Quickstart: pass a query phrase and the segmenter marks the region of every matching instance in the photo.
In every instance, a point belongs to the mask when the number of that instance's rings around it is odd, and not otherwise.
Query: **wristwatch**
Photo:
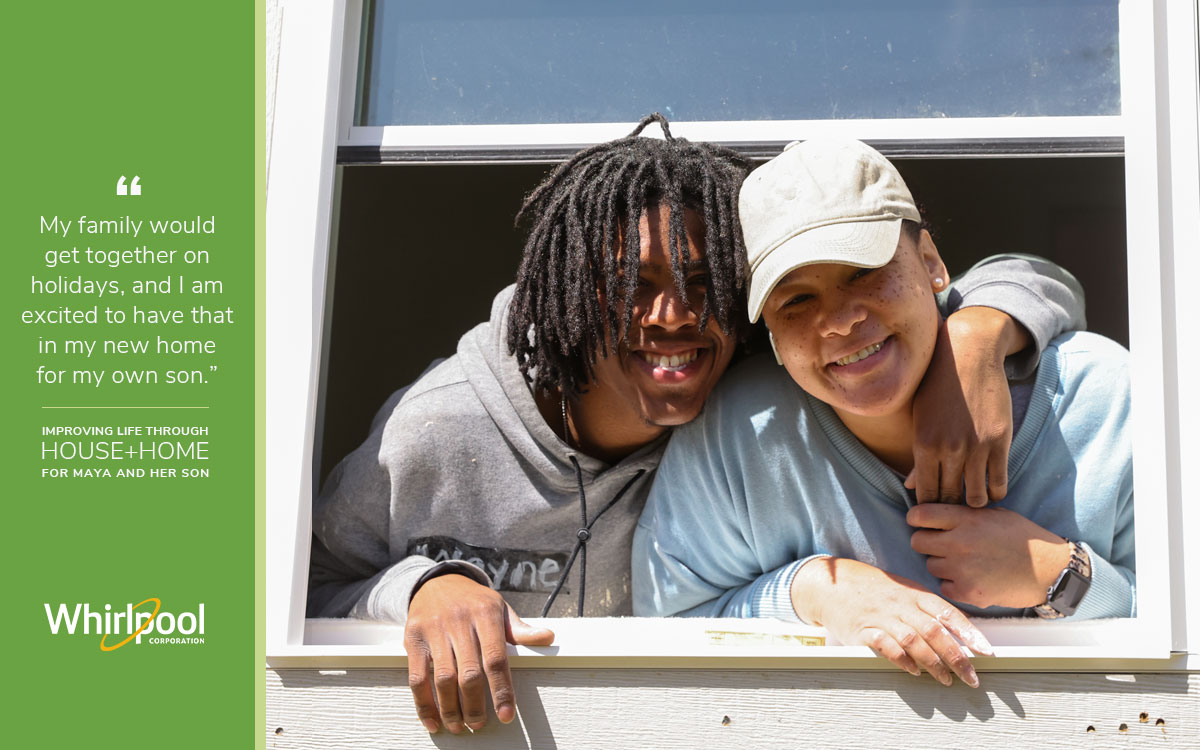
[[[1046,601],[1032,609],[1042,619],[1055,619],[1073,615],[1091,586],[1091,571],[1090,558],[1086,549],[1077,542],[1067,540],[1070,546],[1070,558],[1068,564],[1061,572],[1054,583],[1048,588]]]

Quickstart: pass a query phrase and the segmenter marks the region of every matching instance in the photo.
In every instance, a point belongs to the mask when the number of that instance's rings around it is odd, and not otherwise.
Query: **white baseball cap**
[[[780,155],[751,172],[739,192],[739,212],[750,268],[749,321],[756,322],[772,289],[786,275],[800,266],[817,263],[836,263],[875,268],[888,263],[896,251],[903,219],[921,222],[920,214],[902,176],[881,153],[861,142],[847,139],[822,138],[791,142]]]

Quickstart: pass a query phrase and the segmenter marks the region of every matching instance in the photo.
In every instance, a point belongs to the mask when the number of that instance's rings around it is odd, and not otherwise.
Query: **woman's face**
[[[895,254],[888,264],[875,269],[838,264],[813,264],[793,270],[774,287],[765,304],[763,317],[775,340],[776,349],[790,375],[807,392],[832,406],[836,411],[867,417],[888,416],[907,409],[930,361],[935,346],[940,322],[934,294],[934,280],[948,275],[929,234],[923,230],[915,243],[908,231],[903,231]]]

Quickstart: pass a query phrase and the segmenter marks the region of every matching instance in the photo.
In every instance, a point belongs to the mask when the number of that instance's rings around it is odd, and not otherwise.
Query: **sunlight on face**
[[[927,367],[935,347],[939,320],[932,280],[946,271],[927,232],[922,231],[917,243],[904,231],[892,260],[880,268],[864,268],[840,264],[812,264],[793,270],[772,289],[762,313],[786,369],[797,384],[841,413],[870,417],[886,416],[908,408]]]
[[[687,302],[678,293],[671,267],[669,235],[669,209],[663,204],[648,206],[639,221],[640,267],[631,325],[625,339],[610,356],[598,358],[594,366],[594,378],[589,390],[608,399],[614,412],[628,413],[645,424],[663,427],[681,425],[695,418],[728,365],[737,342],[713,320],[702,331],[699,325],[708,287],[704,223],[698,212],[686,210],[685,229],[692,260],[687,277]]]

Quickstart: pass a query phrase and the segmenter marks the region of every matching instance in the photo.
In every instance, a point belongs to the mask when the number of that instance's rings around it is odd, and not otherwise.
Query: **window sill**
[[[894,669],[865,647],[838,645],[823,629],[774,620],[720,619],[589,618],[581,619],[529,619],[555,630],[557,644],[546,647],[509,646],[513,668],[709,668],[825,670]],[[1165,643],[1154,643],[1137,618],[1073,623],[1048,623],[1032,620],[974,620],[995,648],[996,656],[973,658],[979,671],[1200,671],[1200,654],[1170,653]],[[310,619],[305,622],[305,643],[268,647],[268,664],[273,668],[301,667],[318,668],[407,667],[401,625],[337,619]]]

